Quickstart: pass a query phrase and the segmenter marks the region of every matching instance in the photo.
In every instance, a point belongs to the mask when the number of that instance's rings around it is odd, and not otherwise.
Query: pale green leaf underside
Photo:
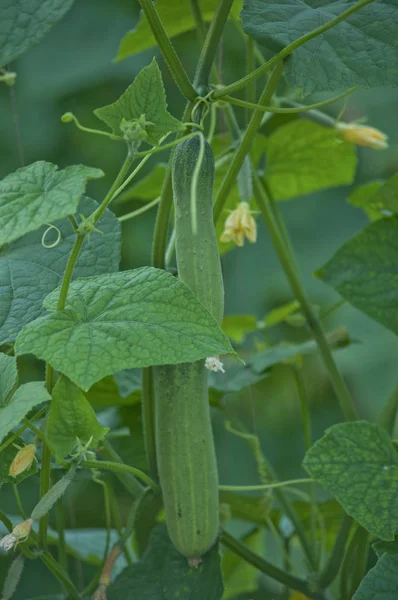
[[[299,96],[307,96],[316,92],[346,89],[356,85],[364,87],[381,87],[398,85],[398,60],[396,30],[396,25],[398,18],[398,0],[386,0],[367,5],[333,28],[296,49],[286,62],[286,75],[288,82]],[[316,0],[298,0],[293,3],[289,0],[275,0],[268,2],[261,0],[245,0],[241,16],[244,30],[274,54],[303,35],[315,29],[338,16],[354,4],[352,0],[329,1],[320,3]]]
[[[67,376],[81,388],[87,390],[96,382],[106,376],[127,368],[195,361],[210,356],[232,352],[228,339],[208,312],[187,287],[176,278],[162,270],[146,267],[135,270],[78,280],[71,284],[66,309],[38,319],[24,327],[17,339],[16,348],[17,354],[33,353]],[[46,298],[45,306],[50,312],[55,310],[58,294],[57,290]]]
[[[61,233],[61,241],[53,247],[43,247],[42,236],[47,229],[46,225],[0,250],[0,343],[15,341],[17,335],[24,325],[44,314],[42,306],[44,298],[60,284],[76,235],[68,218],[54,223]],[[106,210],[96,226],[101,232],[92,232],[89,239],[85,239],[72,277],[87,277],[117,271],[119,267],[121,238],[119,221],[110,210]],[[87,217],[98,207],[98,203],[84,196],[79,203],[79,213]],[[45,237],[45,244],[50,245],[57,240],[57,232],[51,229]]]
[[[26,234],[37,229],[41,226],[75,213],[80,199],[85,190],[87,180],[103,176],[102,171],[81,165],[74,165],[59,171],[57,166],[42,160],[25,167],[21,168],[4,178],[0,183],[0,245],[12,242]]]
[[[157,0],[156,5],[156,9],[170,39],[171,38],[188,31],[196,29],[196,27],[190,4],[189,2],[170,2],[170,0]],[[156,41],[145,17],[142,13],[135,29],[127,33],[122,40],[119,47],[116,60],[120,60],[144,50],[156,46]],[[200,0],[199,3],[204,21],[210,21],[218,4],[218,0]],[[241,0],[235,0],[231,10],[230,17],[238,19],[242,3]]]
[[[353,206],[358,208],[362,208],[372,222],[384,217],[381,211],[383,207],[374,203],[374,199],[376,192],[384,185],[380,182],[375,181],[360,186],[353,191],[348,198],[348,202]]]
[[[29,382],[19,387],[16,391],[7,405],[0,408],[0,443],[11,430],[20,423],[21,419],[34,407],[46,401],[50,400],[50,396],[47,391],[43,382]]]
[[[126,568],[107,590],[107,600],[141,600],[145,597],[152,600],[221,600],[223,593],[223,586],[218,549],[216,544],[207,554],[202,557],[203,561],[198,569],[193,569],[189,567],[187,559],[177,552],[168,537],[165,524],[159,524],[152,531],[148,548],[141,560]]]
[[[109,428],[102,427],[98,422],[95,413],[93,409],[79,388],[64,376],[60,376],[53,390],[51,406],[47,423],[46,435],[48,443],[58,458],[62,459],[71,452],[76,445],[77,438],[84,444],[91,440],[90,447],[95,447],[98,441],[102,440]]]
[[[116,135],[122,135],[120,127],[122,120],[131,121],[145,115],[145,120],[154,124],[147,126],[148,142],[156,146],[162,137],[168,133],[181,130],[185,127],[168,112],[164,88],[160,71],[155,59],[153,59],[150,65],[142,69],[121,97],[114,103],[95,110],[94,114],[109,126]]]
[[[13,388],[17,381],[18,375],[17,369],[16,358],[14,357],[3,354],[0,354],[0,407],[4,404],[7,397]]]
[[[374,567],[370,569],[363,579],[354,595],[352,600],[396,600],[398,592],[398,555],[383,554]]]
[[[397,263],[398,249],[398,220],[393,218],[379,220],[371,224],[341,247],[336,253],[316,274],[323,281],[334,288],[351,304],[398,335],[398,267]]]
[[[398,486],[398,456],[387,433],[380,426],[364,421],[345,423],[334,426],[327,430],[325,435],[307,452],[303,465],[307,472],[340,502],[347,513],[371,533],[383,540],[393,540],[398,528],[398,506],[397,502]]]
[[[309,121],[297,120],[279,128],[267,139],[262,136],[256,136],[253,151],[256,161],[264,151],[266,155],[266,177],[272,192],[276,200],[285,200],[304,195],[332,187],[350,185],[354,180],[357,161],[355,149],[353,144],[338,140],[334,129],[321,126]]]
[[[0,68],[9,63],[33,45],[37,44],[40,40],[55,23],[63,17],[73,4],[74,0],[17,0],[0,0],[0,12],[1,16],[0,35]]]

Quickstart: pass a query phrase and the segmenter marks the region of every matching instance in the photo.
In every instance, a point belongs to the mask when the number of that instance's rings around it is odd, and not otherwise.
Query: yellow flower
[[[388,146],[387,139],[389,137],[379,130],[375,128],[354,123],[344,123],[337,123],[336,128],[345,140],[363,146],[367,146],[376,149],[386,149]]]
[[[226,243],[233,241],[237,246],[242,247],[244,244],[244,240],[245,236],[251,243],[256,243],[257,235],[256,223],[252,215],[249,204],[246,202],[240,202],[235,210],[231,212],[224,224],[224,230],[220,238],[221,243]]]
[[[28,537],[30,533],[32,527],[33,521],[32,519],[28,519],[21,523],[14,528],[11,534],[8,534],[0,540],[0,548],[2,548],[6,551],[10,550],[15,547],[21,542],[25,541]]]
[[[29,470],[35,458],[36,446],[35,444],[27,444],[24,448],[20,449],[11,463],[9,471],[9,475],[14,478],[25,471]]]

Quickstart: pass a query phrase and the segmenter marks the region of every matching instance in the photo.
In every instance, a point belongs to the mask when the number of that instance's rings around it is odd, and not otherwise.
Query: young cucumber
[[[170,538],[178,551],[188,558],[192,564],[211,548],[216,541],[219,530],[218,476],[208,399],[207,372],[203,361],[174,365],[167,365],[154,368],[154,377],[156,409],[156,438],[158,469]],[[220,261],[212,214],[214,174],[214,158],[210,145],[196,136],[179,144],[175,151],[173,162],[173,183],[175,218],[177,269],[179,277],[201,301],[217,321],[221,323],[223,312],[223,285]],[[192,180],[195,176],[195,168],[202,155],[202,160],[196,179],[196,224],[195,233],[192,224],[191,204]]]

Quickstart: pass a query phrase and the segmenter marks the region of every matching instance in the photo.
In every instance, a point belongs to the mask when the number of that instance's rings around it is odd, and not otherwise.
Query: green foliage
[[[365,576],[354,595],[352,600],[395,600],[397,596],[398,584],[398,555],[383,554],[376,564]]]
[[[276,308],[270,311],[265,317],[263,321],[265,327],[271,327],[277,325],[285,321],[299,310],[300,306],[296,299],[290,302]]]
[[[115,135],[124,135],[121,126],[124,121],[130,122],[145,117],[145,130],[143,139],[153,145],[157,145],[162,137],[169,133],[183,129],[181,122],[171,116],[167,109],[166,98],[161,75],[157,62],[154,58],[150,65],[141,70],[133,82],[116,102],[95,110],[94,114],[109,126]]]
[[[256,136],[253,152],[255,157],[259,158],[264,151],[266,155],[266,167],[265,174],[267,181],[276,200],[285,200],[333,187],[351,184],[354,180],[357,162],[354,144],[339,141],[333,128],[324,127],[310,121],[296,120],[279,128],[267,139],[262,136]]]
[[[252,593],[256,591],[258,587],[258,571],[250,564],[240,560],[232,551],[228,550],[223,554],[222,565],[222,569],[224,577],[225,589],[223,600],[227,600],[235,597],[241,594]],[[253,551],[261,555],[263,548],[263,531],[255,531],[243,537],[242,542]]]
[[[267,511],[268,507],[264,495],[258,496],[250,496],[222,490],[220,493],[220,503],[226,505],[231,514],[231,518],[246,521],[260,526],[264,526],[266,522]]]
[[[383,540],[392,540],[398,529],[398,513],[396,499],[398,488],[398,456],[387,433],[377,425],[364,421],[352,423],[342,423],[329,428],[324,437],[320,440],[307,452],[303,465],[310,475],[317,481],[341,503],[345,511],[360,523],[369,532]]]
[[[47,442],[56,455],[57,459],[62,459],[74,450],[77,439],[84,445],[89,443],[89,447],[95,448],[98,442],[103,439],[109,429],[101,426],[97,420],[94,410],[78,387],[65,377],[61,376],[55,385],[52,396],[52,400],[47,422],[46,434]]]
[[[34,407],[51,399],[47,391],[43,382],[29,382],[19,387],[11,397],[7,404],[1,403],[0,406],[0,443],[9,432],[20,423],[20,422],[28,413]]]
[[[176,2],[171,3],[167,0],[158,0],[156,6],[160,18],[170,38],[195,29],[196,27],[191,8],[188,2]],[[121,41],[116,59],[120,60],[149,48],[153,47],[156,43],[150,28],[143,14],[142,15],[135,29],[127,33]],[[204,21],[210,21],[217,5],[217,0],[201,0],[199,3],[202,15]],[[238,19],[241,6],[241,0],[235,0],[233,7],[230,14],[232,18]]]
[[[19,0],[17,4],[9,0],[1,0],[0,5],[0,12],[2,15],[2,24],[0,36],[0,67],[7,65],[32,46],[37,44],[52,26],[56,24],[73,5],[74,0]]]
[[[52,292],[45,302],[45,308],[51,312],[49,316],[40,318],[25,326],[17,338],[16,349],[17,354],[31,353],[48,362],[84,390],[88,390],[95,382],[124,368],[140,367],[158,364],[186,362],[233,351],[228,340],[218,327],[215,321],[185,285],[164,271],[145,267],[140,269],[85,279],[72,282],[65,311],[55,312],[59,291]]]
[[[395,0],[387,2],[368,4],[333,28],[296,49],[286,65],[286,79],[297,95],[305,96],[322,91],[336,91],[357,85],[364,87],[381,87],[396,85],[398,78],[398,60],[396,50],[395,20],[397,6]],[[270,51],[274,53],[311,31],[330,21],[352,6],[352,2],[348,0],[338,3],[330,1],[320,4],[315,0],[300,0],[292,5],[288,0],[268,2],[261,0],[246,0],[242,14],[242,25],[246,33],[258,41]]]
[[[369,225],[365,229],[342,246],[336,253],[316,274],[323,281],[334,288],[351,304],[398,335],[398,316],[396,308],[396,300],[398,288],[398,277],[396,269],[396,258],[398,247],[398,222],[395,218],[379,220]]]
[[[5,355],[6,354],[0,354],[0,405],[5,405],[8,396],[17,382],[18,376],[16,360],[14,357]]]
[[[144,201],[149,201],[153,200],[160,195],[160,194],[167,168],[168,165],[156,164],[149,174],[141,179],[136,183],[127,188],[126,192],[122,193],[115,201],[119,203],[133,199],[136,199]]]
[[[9,243],[42,226],[72,214],[76,212],[80,199],[85,190],[88,179],[99,178],[103,175],[101,170],[81,165],[74,165],[59,171],[57,166],[43,161],[39,161],[26,167],[21,168],[4,178],[0,183],[0,245]]]
[[[44,298],[60,284],[76,235],[68,218],[53,223],[59,230],[50,230],[44,238],[45,246],[42,242],[42,236],[48,227],[44,226],[0,250],[0,284],[2,291],[0,298],[0,343],[15,341],[17,335],[24,325],[44,314],[42,306]],[[120,224],[112,212],[107,209],[97,224],[98,231],[91,232],[90,239],[86,239],[73,274],[74,278],[91,276],[118,270],[120,259]],[[79,213],[87,217],[98,207],[98,203],[84,196],[79,204]],[[59,234],[61,239],[56,244]]]
[[[175,550],[167,534],[166,525],[160,524],[152,532],[148,548],[144,555],[142,560],[126,568],[107,591],[107,600],[141,600],[145,597],[152,600],[173,600],[177,597],[181,600],[221,600],[223,593],[223,586],[220,565],[220,560],[217,545],[203,557],[203,561],[198,568],[190,568],[186,559]]]
[[[382,206],[375,205],[374,200],[376,194],[383,184],[380,182],[372,182],[365,184],[358,187],[352,192],[348,198],[348,202],[354,206],[363,209],[371,221],[374,221],[384,217],[381,211]]]
[[[237,343],[242,343],[247,333],[254,332],[257,328],[257,318],[253,315],[228,315],[223,318],[222,325],[222,329],[230,339]]]

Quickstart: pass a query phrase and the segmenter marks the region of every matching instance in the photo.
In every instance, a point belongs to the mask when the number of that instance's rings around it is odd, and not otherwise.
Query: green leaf
[[[3,67],[12,61],[29,48],[37,44],[40,40],[57,21],[60,20],[73,4],[74,0],[19,0],[15,2],[8,0],[0,0],[0,11],[2,18],[0,37],[0,67]]]
[[[170,39],[171,38],[188,31],[197,29],[189,2],[171,2],[168,0],[157,0],[156,5],[156,9]],[[121,60],[131,55],[136,54],[144,50],[155,46],[156,42],[147,20],[142,13],[138,24],[134,30],[127,33],[120,44],[116,60]],[[200,0],[200,7],[204,21],[210,21],[218,4],[217,0]],[[230,17],[238,19],[242,3],[241,0],[235,0],[234,4],[231,10]]]
[[[371,533],[383,540],[393,540],[398,528],[398,506],[396,500],[398,492],[398,456],[387,433],[380,426],[364,421],[351,423],[342,423],[329,428],[324,436],[307,452],[303,465],[307,472],[340,502],[346,512]]]
[[[151,123],[146,127],[147,141],[156,146],[164,135],[184,129],[183,124],[172,116],[167,110],[166,98],[160,71],[155,58],[150,65],[142,69],[121,97],[114,103],[95,110],[94,114],[109,126],[115,135],[123,135],[120,127],[122,120],[129,121],[137,119],[144,115],[146,121]]]
[[[368,571],[354,595],[352,600],[396,600],[398,588],[398,555],[394,555],[384,554],[378,561],[374,567]]]
[[[173,364],[192,361],[211,356],[233,352],[227,337],[222,332],[213,318],[185,285],[170,274],[158,269],[146,267],[135,270],[78,280],[70,285],[66,310],[55,312],[59,291],[55,291],[45,300],[45,308],[54,313],[26,325],[18,336],[15,348],[17,354],[33,353],[39,358],[47,361],[56,369],[67,376],[83,390],[88,390],[92,384],[125,368],[142,367],[158,364]]]
[[[307,96],[316,92],[346,89],[356,85],[363,87],[377,87],[396,86],[398,82],[398,56],[396,50],[396,19],[397,5],[396,0],[388,0],[367,5],[331,29],[296,49],[286,62],[286,79],[298,96]],[[274,54],[303,35],[332,20],[353,5],[352,0],[343,0],[339,2],[332,0],[320,3],[316,0],[298,0],[292,4],[289,0],[275,0],[268,2],[261,0],[245,0],[241,15],[243,29]]]
[[[217,545],[202,557],[203,561],[197,569],[189,567],[187,559],[177,552],[169,539],[165,525],[161,524],[152,531],[149,545],[142,560],[126,568],[107,590],[107,600],[142,600],[146,598],[154,600],[220,600],[223,594],[223,587],[219,555]]]
[[[374,200],[375,195],[382,186],[381,182],[374,181],[360,186],[353,191],[348,198],[349,203],[354,206],[363,209],[371,221],[375,221],[385,216],[381,213],[382,206],[375,205]]]
[[[242,315],[229,315],[224,317],[222,323],[222,329],[227,336],[237,343],[242,343],[247,333],[257,330],[257,318],[253,315]]]
[[[338,141],[334,128],[328,128],[306,120],[297,120],[280,127],[267,139],[262,136],[256,136],[253,150],[254,156],[259,158],[264,151],[266,152],[266,170],[265,174],[268,183],[276,200],[285,200],[332,187],[347,185],[351,184],[354,180],[357,161],[355,147],[352,143]]]
[[[141,397],[139,392],[133,391],[127,395],[121,394],[119,386],[115,376],[108,376],[94,384],[86,394],[86,397],[90,404],[96,408],[104,408],[112,406],[130,406],[140,402]]]
[[[52,247],[43,246],[42,237],[48,226],[44,226],[37,231],[30,233],[9,246],[3,247],[0,251],[0,287],[2,291],[0,298],[0,343],[15,341],[17,335],[24,325],[44,314],[42,306],[44,298],[60,284],[76,235],[68,218],[54,223],[59,230],[61,237],[60,242]],[[119,221],[110,210],[106,210],[96,226],[102,233],[92,232],[89,239],[85,240],[72,277],[87,277],[115,271],[119,269],[121,238]],[[98,207],[97,202],[86,197],[82,197],[78,212],[87,217]],[[58,234],[53,228],[45,237],[45,244],[49,246],[56,241]]]
[[[42,226],[72,214],[76,212],[80,199],[86,188],[87,180],[104,176],[101,170],[79,165],[74,165],[59,171],[57,166],[43,161],[38,161],[26,167],[21,168],[7,176],[0,183],[0,245],[9,243]]]
[[[385,553],[391,554],[398,555],[398,537],[396,537],[393,542],[387,542],[381,541],[373,543],[372,546],[377,555],[380,557]]]
[[[295,313],[300,309],[299,301],[295,300],[277,307],[269,312],[264,319],[264,327],[271,327],[277,325],[284,322],[287,318],[291,316]]]
[[[0,406],[0,443],[11,430],[20,423],[21,419],[25,417],[31,409],[43,402],[50,400],[50,396],[47,391],[43,382],[30,382],[19,387],[13,395],[7,405]]]
[[[341,247],[336,253],[315,275],[334,288],[351,304],[398,335],[398,313],[397,309],[398,295],[398,278],[397,267],[398,245],[398,219],[393,218],[375,221]]]
[[[256,591],[258,587],[258,579],[259,573],[257,569],[248,563],[244,561],[230,550],[226,550],[223,556],[222,563],[222,569],[224,577],[225,592],[222,598],[224,600],[237,597],[241,594],[248,594]],[[244,536],[241,540],[246,546],[256,553],[262,555],[264,548],[264,533],[261,531],[255,531]]]
[[[103,439],[109,429],[101,426],[98,422],[94,411],[87,399],[78,387],[65,377],[61,376],[58,380],[53,390],[51,406],[47,423],[46,435],[49,446],[54,450],[58,460],[62,459],[74,449],[78,438],[84,444],[88,443],[91,439],[90,447],[95,448],[98,442]]]
[[[9,394],[17,382],[18,378],[17,366],[15,357],[4,355],[6,354],[0,354],[0,406],[4,405],[7,398]]]
[[[123,193],[115,199],[115,203],[120,203],[134,199],[145,201],[150,201],[160,196],[161,191],[166,172],[167,172],[167,165],[157,164],[148,175],[139,180],[138,182],[128,188],[125,193]]]
[[[26,445],[20,438],[16,438],[13,444],[11,444],[4,449],[0,454],[0,484],[5,483],[14,483],[19,484],[26,478],[37,473],[38,470],[36,461],[34,461],[29,469],[21,473],[15,478],[9,475],[10,466],[18,452],[17,446],[22,448]]]
[[[267,376],[262,373],[259,374],[247,366],[240,363],[229,366],[224,364],[225,373],[219,372],[209,372],[208,379],[209,387],[213,390],[224,393],[222,394],[237,392],[247,387],[255,384],[262,380]]]
[[[228,505],[231,514],[231,518],[247,521],[261,526],[262,527],[266,525],[266,517],[268,513],[269,506],[267,503],[264,495],[258,496],[250,496],[246,494],[239,494],[232,492],[224,491],[220,491],[219,497],[220,499],[220,503]]]

